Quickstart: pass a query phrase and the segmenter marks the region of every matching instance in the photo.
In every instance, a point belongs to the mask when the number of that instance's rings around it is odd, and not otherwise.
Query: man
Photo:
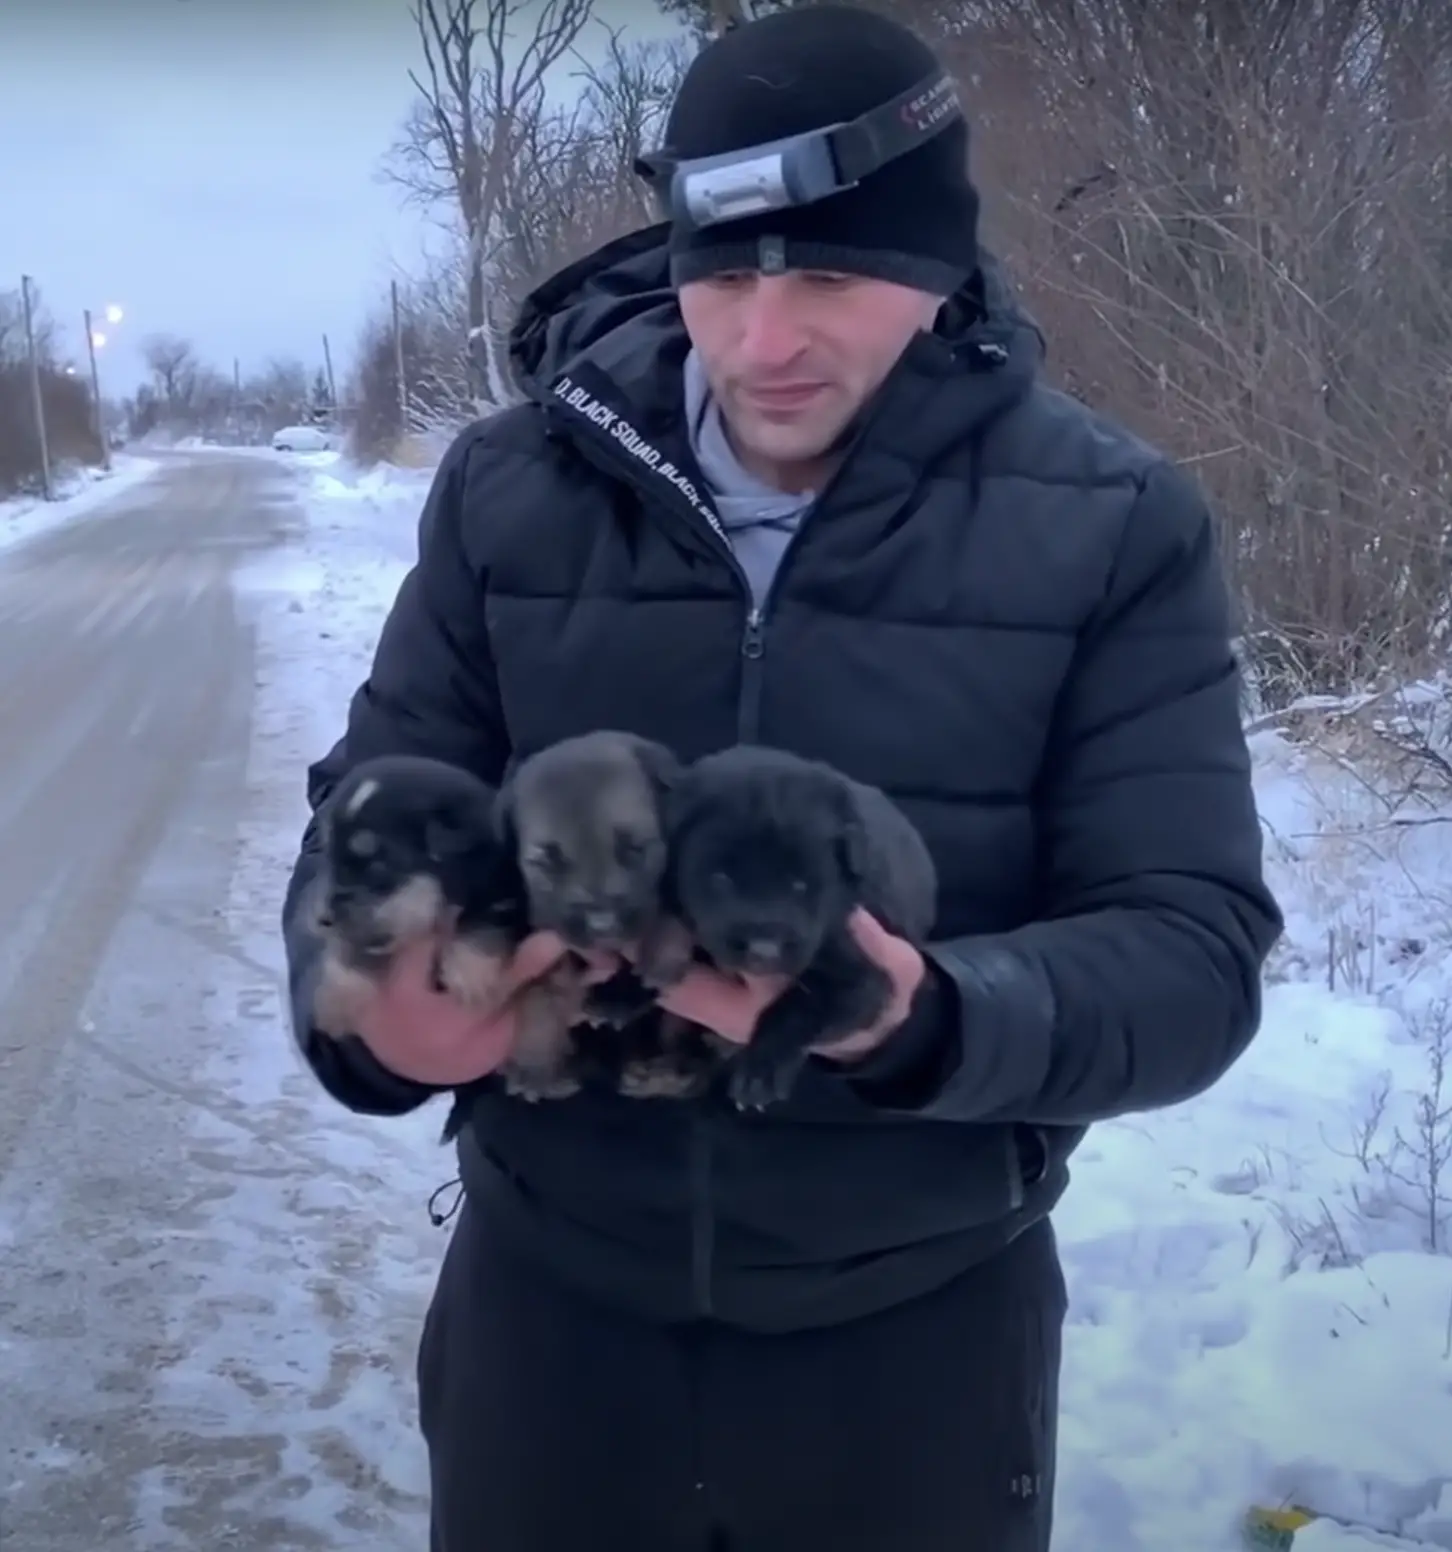
[[[1042,1552],[1049,1542],[1064,1288],[1048,1215],[1066,1187],[1068,1157],[1094,1120],[1178,1103],[1208,1088],[1248,1044],[1259,1019],[1259,972],[1281,923],[1264,883],[1224,592],[1205,503],[1163,456],[1039,382],[1040,339],[978,243],[964,123],[930,49],[874,14],[822,5],[743,25],[704,48],[684,79],[653,174],[671,220],[611,245],[542,286],[524,308],[511,344],[529,402],[464,431],[441,466],[421,520],[419,561],[402,586],[341,741],[309,774],[314,807],[357,761],[392,752],[431,754],[498,782],[508,763],[562,737],[613,726],[665,742],[687,759],[739,741],[785,746],[886,788],[923,830],[942,877],[936,942],[923,956],[864,918],[858,930],[899,991],[893,1018],[818,1056],[787,1106],[745,1118],[714,1096],[698,1103],[589,1094],[530,1106],[486,1085],[459,1147],[465,1200],[421,1341],[421,1422],[432,1460],[434,1552]],[[298,1035],[323,1085],[354,1111],[394,1115],[493,1070],[509,1046],[509,1018],[480,1023],[426,987],[426,946],[404,955],[355,1040],[328,1044],[309,1031],[313,954],[296,902],[317,865],[310,833],[285,908]],[[779,188],[770,155],[722,170],[691,164],[781,139],[855,121],[884,111],[837,142],[861,181],[835,191],[798,158]],[[742,1041],[773,986],[724,983],[704,972],[668,1001]],[[521,953],[517,979],[540,973],[559,945],[537,937]]]

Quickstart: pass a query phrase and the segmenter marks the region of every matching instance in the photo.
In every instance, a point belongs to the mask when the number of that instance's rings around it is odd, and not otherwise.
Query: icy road
[[[73,522],[0,555],[0,1549],[17,1552],[406,1548],[424,1539],[421,1458],[413,1433],[412,1345],[442,1236],[427,1223],[423,1200],[450,1172],[426,1134],[354,1127],[317,1096],[284,1047],[273,920],[288,845],[297,838],[307,731],[259,722],[259,691],[286,669],[260,649],[253,621],[302,534],[298,473],[264,459],[211,455],[163,460],[158,474]],[[326,652],[328,630],[294,612],[295,624]]]

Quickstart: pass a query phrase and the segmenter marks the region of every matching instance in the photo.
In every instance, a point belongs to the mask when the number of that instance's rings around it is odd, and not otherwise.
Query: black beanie
[[[689,66],[668,117],[665,150],[679,161],[725,153],[854,119],[943,71],[930,46],[908,29],[871,11],[845,5],[809,4],[734,27],[707,45]],[[968,175],[968,128],[959,116],[937,135],[842,192],[815,203],[697,229],[676,222],[670,241],[672,281],[676,286],[717,272],[759,269],[767,238],[776,263],[884,279],[942,296],[951,295],[977,268],[978,197]]]

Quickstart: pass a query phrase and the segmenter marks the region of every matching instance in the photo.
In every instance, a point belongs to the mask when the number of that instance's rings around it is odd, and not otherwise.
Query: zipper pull
[[[761,658],[764,653],[764,631],[761,610],[753,608],[748,615],[741,649],[743,657],[752,660]]]

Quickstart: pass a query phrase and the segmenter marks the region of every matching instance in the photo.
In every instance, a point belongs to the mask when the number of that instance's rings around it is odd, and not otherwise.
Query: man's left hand
[[[749,1043],[761,1013],[780,997],[790,983],[785,977],[731,976],[697,966],[678,984],[660,996],[661,1007],[713,1031],[726,1040],[743,1045]],[[874,1026],[832,1043],[812,1047],[814,1053],[845,1064],[861,1060],[883,1043],[906,1020],[927,969],[921,953],[908,942],[893,935],[865,910],[856,910],[848,927],[866,955],[890,977],[894,989],[887,1009]]]

